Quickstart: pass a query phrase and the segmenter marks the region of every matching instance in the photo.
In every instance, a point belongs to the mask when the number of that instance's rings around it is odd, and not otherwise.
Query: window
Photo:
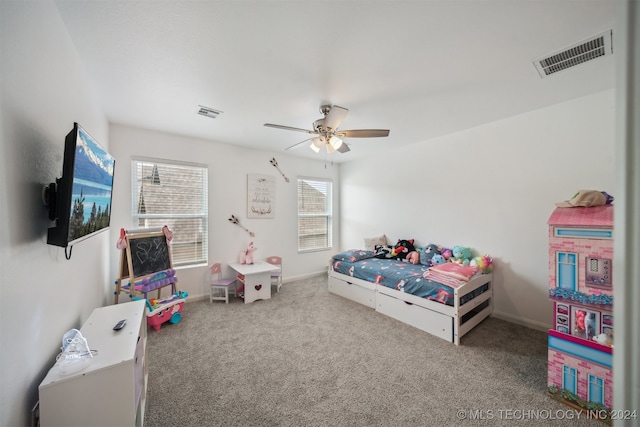
[[[600,404],[604,404],[604,381],[603,379],[590,374],[588,376],[588,401]]]
[[[174,267],[207,263],[207,226],[208,222],[207,205],[207,166],[166,161],[132,160],[132,216],[134,228],[160,228],[166,225],[174,231],[171,247],[172,259]]]
[[[558,287],[575,291],[577,288],[577,254],[573,253],[558,252],[556,255],[557,272],[556,285]]]
[[[572,393],[576,395],[577,375],[577,369],[564,365],[563,366],[563,383],[561,387]]]
[[[300,178],[297,180],[298,202],[298,251],[303,252],[328,249],[332,247],[332,208],[331,204],[332,196],[332,182],[324,180]]]

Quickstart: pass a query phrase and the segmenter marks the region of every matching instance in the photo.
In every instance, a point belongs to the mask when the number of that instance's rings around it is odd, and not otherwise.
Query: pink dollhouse
[[[549,294],[554,306],[553,328],[548,332],[548,389],[551,396],[568,404],[583,409],[600,411],[602,415],[613,406],[612,390],[613,308],[613,204],[593,207],[556,208],[549,218]]]

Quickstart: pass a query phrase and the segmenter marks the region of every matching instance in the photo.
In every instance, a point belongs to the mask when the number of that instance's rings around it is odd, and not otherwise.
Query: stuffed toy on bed
[[[403,239],[399,239],[394,248],[392,252],[393,258],[399,260],[409,262],[413,264],[418,264],[420,260],[420,256],[415,247],[413,239],[407,240]]]
[[[492,273],[493,267],[493,262],[492,258],[488,255],[480,256],[475,257],[471,260],[470,265],[474,265],[478,266],[480,271],[484,274]]]
[[[472,254],[470,249],[466,247],[460,246],[454,246],[452,253],[453,256],[449,259],[449,261],[465,265],[469,265],[472,257]]]
[[[436,255],[441,255],[442,247],[434,244],[427,244],[420,252],[420,264],[427,265],[432,265],[432,258]]]
[[[384,259],[393,259],[394,257],[392,253],[394,249],[392,246],[386,245],[375,245],[374,250],[374,256],[375,258]]]
[[[431,266],[433,266],[446,263],[446,262],[445,258],[441,255],[440,254],[436,254],[431,258],[430,265]]]

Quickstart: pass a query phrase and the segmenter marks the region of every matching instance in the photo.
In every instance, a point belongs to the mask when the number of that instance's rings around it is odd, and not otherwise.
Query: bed
[[[371,308],[378,312],[408,324],[428,333],[459,345],[460,338],[492,313],[492,273],[484,274],[476,270],[473,275],[465,269],[465,277],[438,273],[439,268],[420,264],[416,265],[402,261],[376,258],[374,252],[365,250],[350,250],[332,256],[328,272],[328,291]],[[452,265],[443,265],[442,272],[456,268]]]

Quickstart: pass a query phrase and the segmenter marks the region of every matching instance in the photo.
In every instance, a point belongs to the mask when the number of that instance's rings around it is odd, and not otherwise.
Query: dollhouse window
[[[585,282],[586,286],[591,287],[607,289],[612,289],[612,284],[611,275],[612,263],[611,259],[591,257],[587,257],[585,263]]]
[[[572,290],[577,290],[577,254],[566,252],[557,252],[556,258],[557,278],[557,287]]]
[[[604,239],[608,239],[608,240],[613,238],[613,231],[610,229],[596,229],[588,228],[590,229],[572,228],[555,228],[554,231],[554,236],[557,237],[587,238]]]
[[[589,340],[600,333],[600,313],[582,308],[578,307],[572,307],[572,317],[573,321],[571,334],[577,337]]]
[[[588,400],[595,403],[602,404],[604,403],[604,381],[603,379],[590,374],[588,376]]]
[[[576,394],[577,377],[577,373],[576,369],[565,365],[563,365],[563,381],[562,388],[572,393]]]

